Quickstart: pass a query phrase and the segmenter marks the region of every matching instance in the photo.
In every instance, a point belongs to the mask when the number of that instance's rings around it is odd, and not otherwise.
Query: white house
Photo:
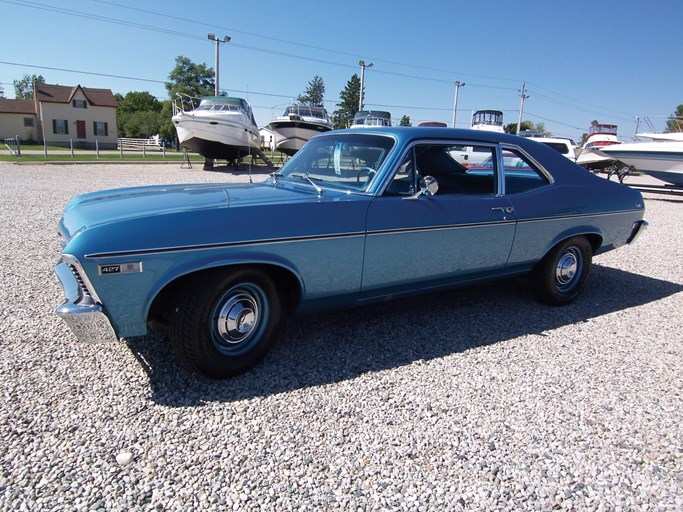
[[[32,100],[0,100],[0,139],[18,136],[22,140],[33,140],[46,141],[49,145],[66,146],[72,145],[79,148],[94,148],[97,144],[102,149],[116,148],[117,136],[116,109],[117,103],[111,90],[86,88],[79,86],[65,86],[36,83]]]

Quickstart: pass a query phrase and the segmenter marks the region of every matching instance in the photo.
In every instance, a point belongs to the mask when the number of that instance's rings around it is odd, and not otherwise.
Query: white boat
[[[471,129],[477,130],[494,131],[492,132],[504,133],[503,116],[503,112],[498,110],[477,110],[473,112],[471,125]]]
[[[289,105],[282,115],[273,119],[267,126],[273,131],[275,145],[277,149],[290,156],[294,154],[312,137],[316,134],[332,130],[333,126],[328,116],[326,109],[322,107],[299,105]]]
[[[589,169],[603,169],[614,165],[617,161],[608,155],[600,152],[602,148],[620,143],[617,138],[617,125],[597,123],[590,126],[588,136],[577,157],[576,163]]]
[[[672,132],[670,133],[640,133],[636,134],[636,138],[648,138],[653,140],[662,141],[683,141],[683,132]]]
[[[621,143],[604,147],[599,150],[608,156],[649,175],[668,183],[678,186],[683,186],[683,140],[665,140],[661,141]]]
[[[248,155],[260,154],[259,133],[252,110],[248,102],[242,98],[223,96],[209,96],[198,99],[183,95],[174,100],[174,114],[172,118],[181,145],[211,160],[216,159],[234,161]]]
[[[368,127],[391,126],[391,116],[390,112],[382,111],[369,111],[361,110],[356,113],[350,128]]]

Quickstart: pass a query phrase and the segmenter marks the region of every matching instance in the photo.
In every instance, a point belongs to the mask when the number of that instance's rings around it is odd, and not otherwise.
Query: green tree
[[[165,83],[166,89],[171,99],[175,98],[180,94],[184,94],[198,98],[205,96],[213,95],[214,91],[214,83],[215,73],[213,69],[208,67],[204,64],[195,64],[188,58],[183,56],[179,56],[175,58],[176,65],[168,76],[169,81]]]
[[[158,100],[150,93],[146,91],[132,91],[123,96],[120,94],[114,94],[118,104],[117,109],[117,124],[118,132],[121,137],[146,138],[159,133],[159,129],[162,122],[161,117],[162,103]]]
[[[123,124],[123,128],[126,137],[139,138],[148,138],[159,133],[162,123],[161,113],[152,111],[130,112],[126,117]]]
[[[666,123],[666,127],[665,131],[668,133],[679,132],[683,132],[683,104],[679,104],[675,111],[673,115],[669,117]]]
[[[117,113],[126,112],[130,113],[135,112],[151,111],[156,112],[161,112],[162,104],[157,98],[147,91],[132,91],[127,93],[123,98],[121,95],[115,95],[118,103]]]
[[[308,86],[302,95],[298,95],[297,102],[304,105],[323,107],[325,90],[325,85],[323,79],[316,74],[310,82],[309,80]]]
[[[553,135],[545,129],[544,123],[540,122],[535,124],[531,121],[527,120],[523,120],[520,124],[520,131],[530,131],[537,132],[543,136],[547,137],[551,137]],[[517,122],[505,125],[504,130],[506,133],[517,134]]]
[[[411,122],[410,117],[411,116],[403,115],[400,121],[399,126],[411,126]]]
[[[358,111],[358,106],[360,98],[360,78],[356,73],[351,78],[347,83],[345,88],[340,92],[340,102],[336,104],[338,108],[333,114],[333,124],[335,129],[346,128],[351,124],[355,115]]]
[[[15,91],[15,99],[32,99],[33,93],[34,82],[41,83],[45,83],[45,79],[40,75],[35,75],[24,74],[22,78],[18,80],[14,80],[13,84]]]
[[[167,100],[163,102],[160,118],[161,116],[161,125],[159,131],[160,137],[168,143],[176,141],[177,133],[172,121],[173,109],[171,100]],[[178,146],[175,148],[179,150]]]
[[[0,86],[0,98],[4,98],[4,90],[1,84]]]

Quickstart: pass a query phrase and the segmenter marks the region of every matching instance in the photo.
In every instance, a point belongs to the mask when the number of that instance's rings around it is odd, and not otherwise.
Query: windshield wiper
[[[305,174],[292,174],[289,176],[296,178],[298,178],[306,180],[309,184],[313,186],[319,196],[322,196],[323,192],[323,189],[313,181],[313,180],[307,173]],[[323,180],[318,180],[321,181]]]

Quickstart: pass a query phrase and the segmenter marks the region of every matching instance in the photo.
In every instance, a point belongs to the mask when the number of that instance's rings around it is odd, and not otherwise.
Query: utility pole
[[[216,45],[215,54],[215,80],[214,95],[219,97],[219,43],[227,43],[231,40],[230,36],[225,35],[222,40],[217,37],[213,33],[209,33],[207,36],[209,40],[215,41]]]
[[[359,111],[363,110],[364,83],[364,76],[365,68],[371,68],[375,64],[371,63],[366,65],[365,60],[359,60],[359,64],[361,67],[360,88],[359,101]]]
[[[525,82],[523,82],[523,84],[521,92],[521,99],[518,119],[517,128],[517,134],[519,134],[521,127],[522,116],[523,112],[524,102],[529,96],[526,95]]]
[[[452,120],[452,128],[455,128],[456,118],[458,99],[459,89],[460,87],[464,87],[466,84],[459,81],[455,81],[455,91],[454,104]]]

